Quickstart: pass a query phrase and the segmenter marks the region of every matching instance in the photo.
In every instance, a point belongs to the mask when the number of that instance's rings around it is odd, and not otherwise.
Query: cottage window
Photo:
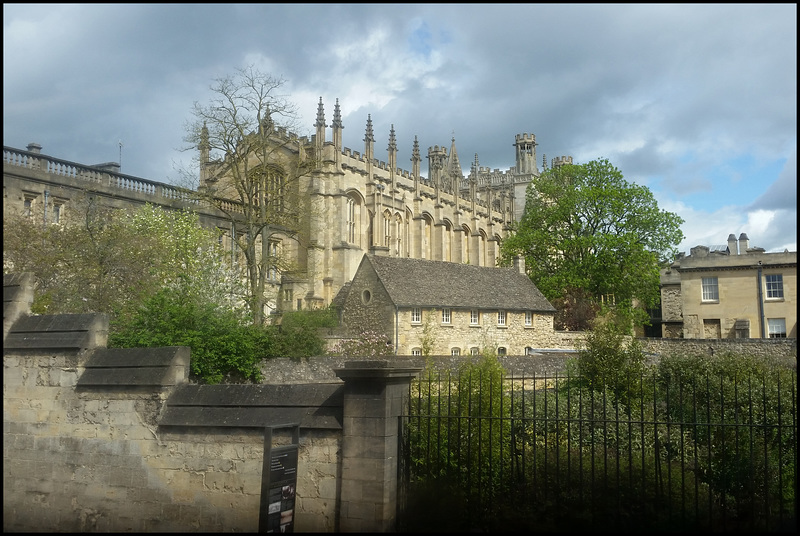
[[[767,320],[768,330],[768,338],[786,338],[786,325],[785,318],[771,318]]]
[[[719,301],[718,277],[703,277],[702,280],[702,301]]]
[[[460,348],[456,347],[451,349],[451,356],[460,356]]]
[[[443,309],[442,310],[442,323],[446,324],[450,324],[451,322],[451,309],[447,308]]]
[[[505,326],[506,324],[506,312],[504,311],[498,311],[497,322],[498,326]]]
[[[780,299],[784,298],[782,274],[768,274],[766,277],[766,298]]]
[[[421,356],[421,349],[419,348],[412,348],[411,353],[412,356]]]
[[[479,325],[480,321],[480,314],[478,310],[471,310],[470,313],[470,325]]]
[[[413,308],[411,312],[411,323],[416,324],[421,323],[421,309],[419,308]]]
[[[525,314],[525,326],[532,326],[532,320],[533,318],[532,311],[526,311]]]
[[[474,356],[480,355],[479,354],[479,348],[477,347],[471,347],[470,350],[470,354]]]
[[[497,354],[499,356],[506,356],[507,354],[507,349],[504,347],[498,347]]]

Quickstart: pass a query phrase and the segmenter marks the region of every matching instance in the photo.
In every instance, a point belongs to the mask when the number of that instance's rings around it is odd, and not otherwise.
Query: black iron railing
[[[553,531],[644,531],[711,530],[779,531],[795,527],[797,470],[796,371],[786,370],[769,377],[670,377],[653,373],[629,381],[624,392],[591,388],[569,377],[504,377],[427,372],[410,386],[410,413],[400,418],[401,429],[398,528],[404,531],[520,530]]]

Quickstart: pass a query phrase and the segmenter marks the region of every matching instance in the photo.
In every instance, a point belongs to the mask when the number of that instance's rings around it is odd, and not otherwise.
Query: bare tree
[[[253,66],[237,70],[234,75],[217,79],[211,88],[215,95],[207,106],[195,103],[193,110],[194,120],[189,126],[186,141],[200,150],[200,183],[196,191],[202,200],[224,213],[231,224],[231,238],[240,254],[248,283],[250,310],[255,324],[264,323],[264,307],[268,300],[267,291],[274,286],[276,273],[292,270],[291,256],[283,254],[277,244],[288,239],[296,239],[311,216],[301,197],[300,180],[316,169],[316,156],[305,138],[299,138],[294,134],[297,115],[294,105],[278,93],[286,81],[258,71]]]

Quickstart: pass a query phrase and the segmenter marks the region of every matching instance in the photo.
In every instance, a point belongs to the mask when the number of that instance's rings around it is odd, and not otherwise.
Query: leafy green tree
[[[36,290],[32,312],[43,314],[104,312],[110,314],[113,324],[127,321],[143,302],[163,287],[176,287],[188,294],[202,296],[208,301],[234,308],[242,296],[238,280],[229,272],[215,233],[200,227],[196,214],[179,211],[167,211],[150,205],[128,211],[100,206],[90,194],[84,199],[73,198],[61,224],[45,224],[39,219],[12,212],[4,213],[3,248],[4,272],[31,272],[35,274]]]
[[[661,210],[649,189],[626,181],[621,172],[607,160],[601,159],[580,165],[566,165],[550,169],[535,178],[528,187],[524,214],[514,231],[501,245],[501,261],[507,265],[515,255],[524,255],[529,276],[551,302],[567,299],[576,291],[588,293],[589,300],[599,304],[606,298],[612,298],[617,308],[633,310],[635,305],[641,306],[633,320],[639,325],[648,321],[644,309],[655,306],[659,300],[659,261],[670,260],[683,236],[680,226],[684,221],[676,214]],[[586,329],[589,323],[583,320],[581,328]]]

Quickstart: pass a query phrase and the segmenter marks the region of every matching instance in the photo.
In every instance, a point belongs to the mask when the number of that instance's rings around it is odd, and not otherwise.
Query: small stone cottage
[[[368,332],[380,334],[392,345],[397,355],[475,355],[485,349],[494,350],[500,355],[522,355],[538,348],[548,348],[553,338],[554,308],[525,273],[524,260],[518,257],[513,268],[485,267],[439,261],[365,254],[352,280],[342,288],[332,304],[340,310],[342,325],[351,337]]]

